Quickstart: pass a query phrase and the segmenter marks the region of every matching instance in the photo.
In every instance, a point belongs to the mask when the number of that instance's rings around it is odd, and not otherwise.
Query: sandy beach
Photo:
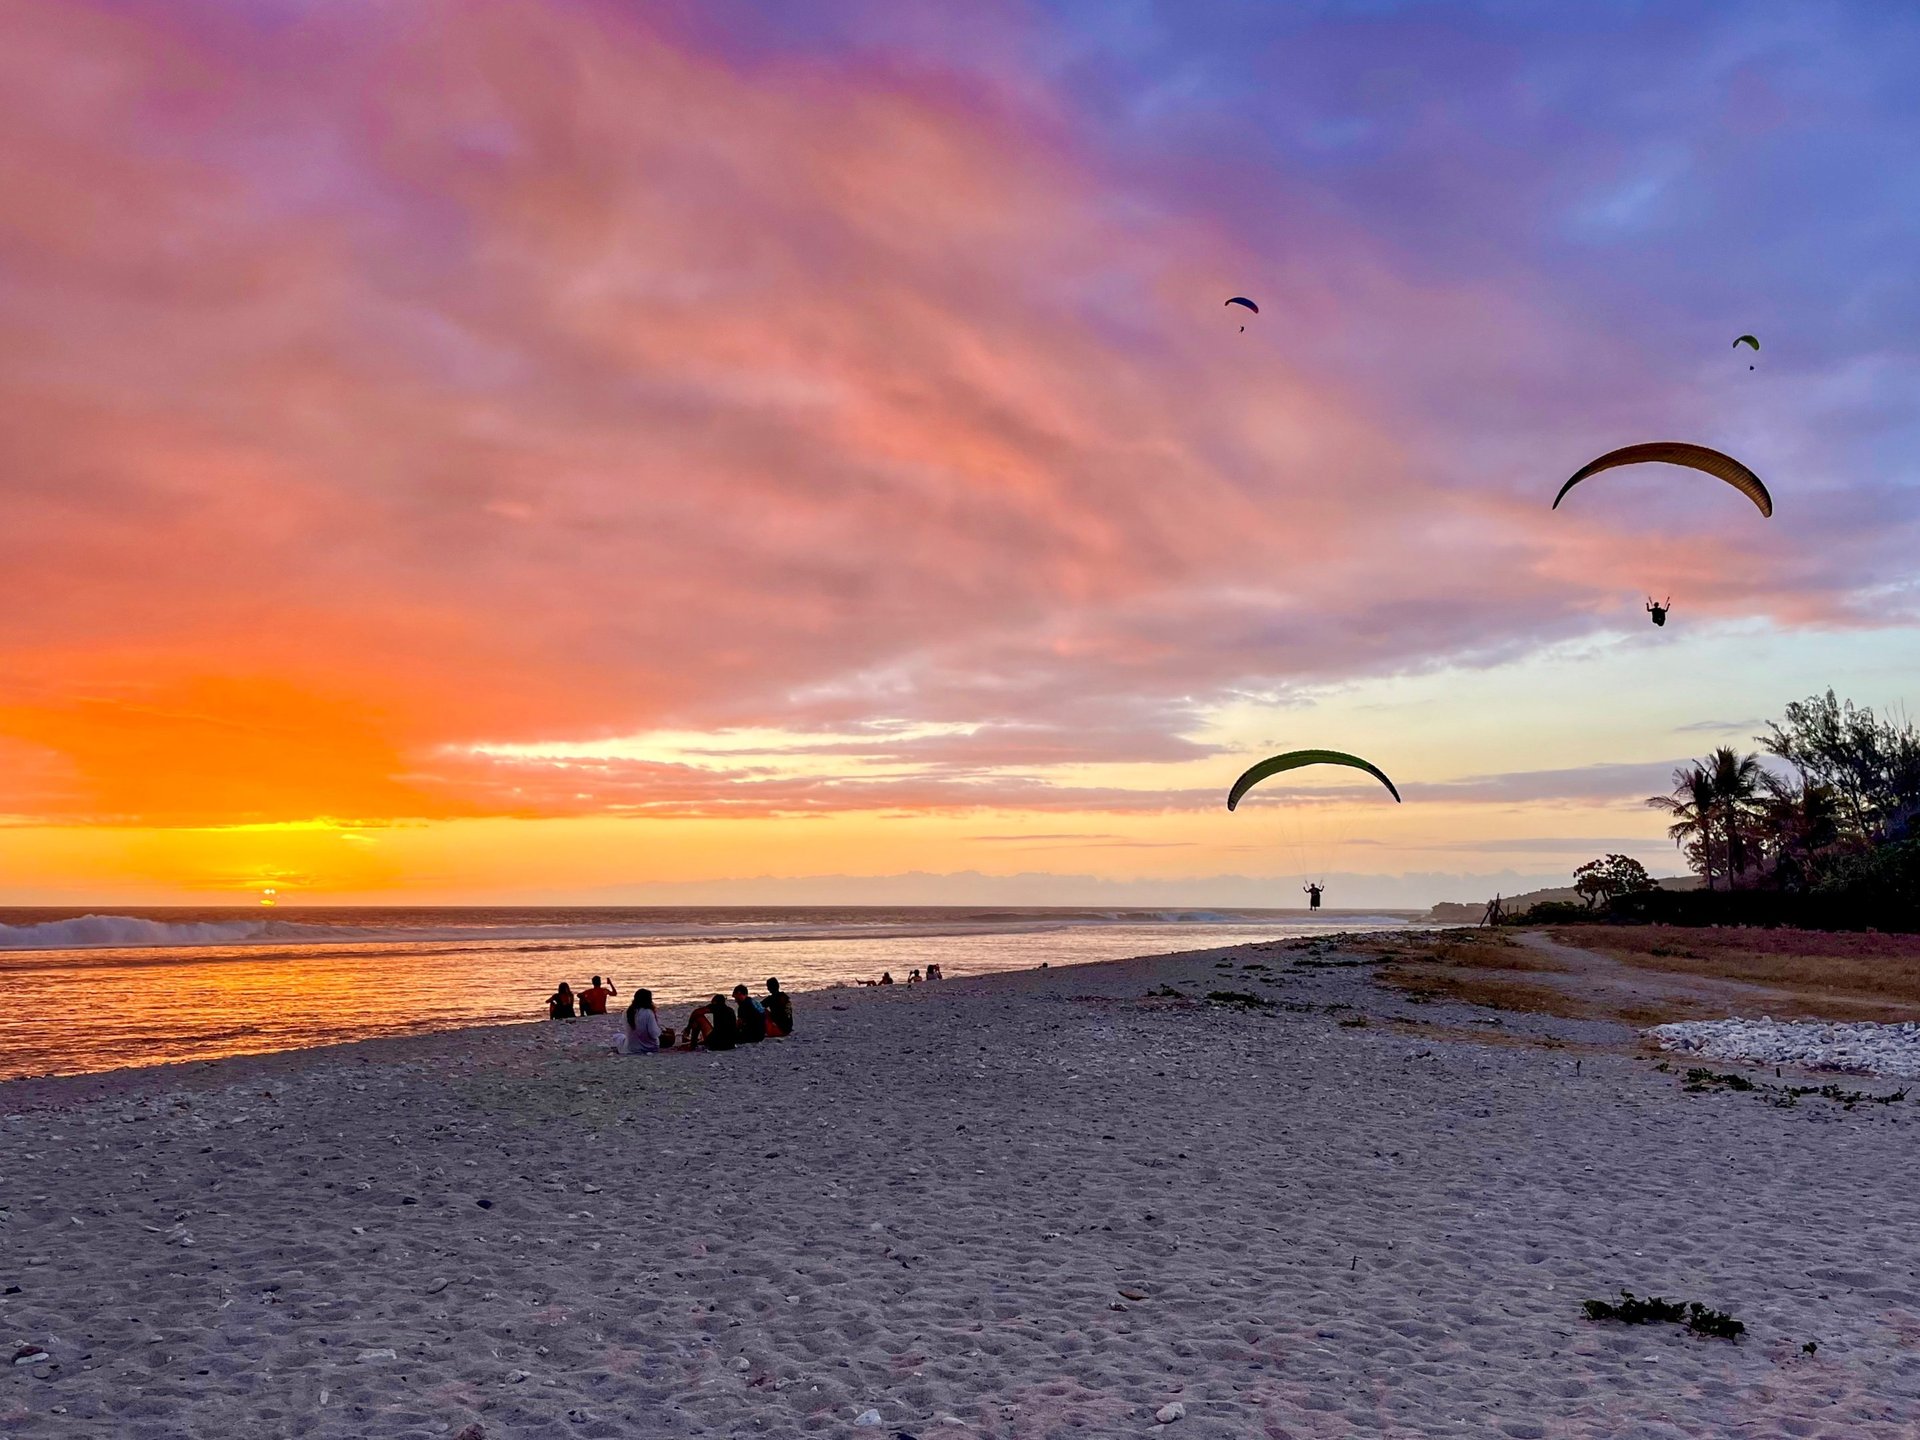
[[[1617,1018],[1499,1011],[1377,979],[1379,941],[1287,943],[801,998],[795,1038],[720,1056],[613,1057],[614,1021],[501,1027],[206,1064],[0,1086],[0,1333],[13,1362],[0,1376],[0,1433],[28,1438],[890,1436],[1571,1437],[1883,1440],[1920,1434],[1920,1102],[1765,1104],[1764,1092],[1700,1092]],[[1748,1327],[1739,1341],[1585,1319],[1581,1302],[1624,1289],[1723,1309]]]

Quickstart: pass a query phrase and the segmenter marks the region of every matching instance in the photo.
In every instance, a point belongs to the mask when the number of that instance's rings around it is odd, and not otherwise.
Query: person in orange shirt
[[[582,1015],[588,1016],[603,1015],[607,1014],[607,1002],[610,997],[617,995],[617,991],[610,980],[603,984],[601,977],[594,975],[591,987],[580,992],[578,997]]]

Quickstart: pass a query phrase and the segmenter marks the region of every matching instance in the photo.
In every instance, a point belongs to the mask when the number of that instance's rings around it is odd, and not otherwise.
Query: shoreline
[[[120,1066],[103,1070],[0,1078],[0,1114],[10,1109],[17,1090],[48,1089],[92,1091],[73,1098],[109,1099],[120,1081],[129,1086],[204,1078],[222,1084],[231,1070],[234,1083],[249,1083],[257,1075],[278,1075],[298,1066],[303,1058],[350,1060],[363,1051],[380,1060],[403,1064],[416,1057],[404,1052],[422,1046],[458,1045],[463,1037],[471,1044],[501,1032],[573,1030],[596,1026],[607,1031],[608,1046],[619,1037],[619,1014],[610,1007],[608,1015],[563,1021],[538,1018],[459,1026],[268,1051],[246,1052],[212,1058]],[[1050,967],[1044,965],[957,976],[910,987],[915,991],[1063,971],[1094,970],[1184,956],[1209,956],[1263,948],[1257,943]],[[797,1005],[818,997],[907,988],[902,982],[886,988],[846,982],[790,991]],[[663,1006],[663,1023],[701,1002],[687,1001]],[[1345,940],[1377,932],[1340,932],[1327,938]],[[681,1058],[678,1051],[666,1060]],[[688,1052],[696,1058],[705,1052]]]
[[[895,910],[873,910],[858,923],[801,929],[795,912],[747,912],[750,924],[708,918],[693,933],[615,941],[589,938],[424,942],[403,927],[376,941],[323,945],[191,945],[130,950],[22,951],[0,955],[0,981],[12,1001],[0,1018],[0,1078],[25,1078],[201,1060],[538,1019],[558,978],[582,989],[594,972],[612,975],[624,988],[646,983],[664,1006],[697,1003],[716,991],[773,974],[798,991],[938,962],[952,975],[1107,960],[1143,953],[1201,948],[1402,922],[1378,916],[1331,922],[1272,919],[1256,923],[1208,911],[1088,922],[1083,911],[1057,911],[1014,925],[1005,911],[976,911],[968,924]],[[85,1024],[57,1023],[71,1014],[74,995],[87,995]]]
[[[119,1075],[129,1071],[178,1069],[182,1070],[243,1060],[319,1052],[355,1045],[422,1041],[438,1036],[454,1036],[471,1032],[482,1032],[524,1025],[549,1025],[560,1023],[537,1017],[532,1012],[538,1008],[530,1005],[528,1017],[473,1023],[449,1023],[444,1025],[428,1022],[417,1028],[390,1034],[367,1036],[266,1050],[242,1051],[224,1055],[129,1065],[117,1065],[101,1069],[57,1071],[0,1078],[0,1106],[4,1106],[8,1087],[25,1084]],[[826,985],[813,985],[789,990],[795,996],[818,993],[834,989],[863,989],[858,981],[841,981]],[[1041,966],[1015,967],[970,975],[963,973],[955,974],[946,981],[929,983],[951,983],[955,980],[1002,974],[1021,974]],[[663,1012],[680,1012],[690,1010],[703,1001],[691,999],[674,999],[661,1006]],[[1079,968],[1086,965],[1111,965],[1140,957],[1121,957],[1117,959],[1077,961],[1057,968]],[[1347,936],[1388,932],[1356,931],[1328,931],[1324,938],[1331,941]],[[756,998],[765,998],[757,978],[746,982],[756,988]],[[64,952],[22,951],[21,954],[57,956]],[[596,942],[583,939],[577,948],[590,950]],[[618,1005],[623,1009],[628,991],[618,996]],[[1233,947],[1201,946],[1197,949],[1209,950]],[[96,952],[82,950],[70,953],[83,956]],[[1425,930],[1415,931],[1409,927],[1407,934],[1426,934]],[[701,942],[706,943],[735,943],[730,939],[724,942]],[[608,1018],[614,1018],[611,1007]],[[585,1023],[585,1017],[574,1023]],[[311,942],[294,942],[303,945]]]
[[[1156,1413],[1180,1405],[1170,1437],[1453,1437],[1906,1435],[1920,1401],[1920,1213],[1903,1179],[1920,1159],[1920,1128],[1898,1106],[1775,1108],[1748,1094],[1690,1094],[1620,1023],[1417,1000],[1376,981],[1387,935],[1198,950],[900,986],[796,991],[797,1035],[726,1054],[614,1057],[607,1025],[521,1024],[0,1086],[0,1330],[27,1358],[0,1375],[0,1430],[26,1437],[429,1437],[802,1436],[861,1434],[1004,1438],[1157,1433]],[[1749,1327],[1737,1342],[1586,1320],[1580,1302],[1624,1289],[1725,1308]]]

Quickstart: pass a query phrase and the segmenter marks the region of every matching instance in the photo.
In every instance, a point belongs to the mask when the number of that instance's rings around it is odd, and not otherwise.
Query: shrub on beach
[[[1642,1299],[1623,1289],[1618,1303],[1596,1300],[1585,1301],[1582,1306],[1588,1318],[1595,1321],[1614,1321],[1627,1324],[1676,1323],[1684,1325],[1690,1332],[1705,1336],[1735,1340],[1746,1331],[1746,1325],[1726,1312],[1710,1308],[1698,1302],[1669,1302],[1659,1297]]]
[[[1564,901],[1543,901],[1536,904],[1512,918],[1510,923],[1533,925],[1550,924],[1580,923],[1595,918],[1595,912],[1589,907],[1580,903]]]

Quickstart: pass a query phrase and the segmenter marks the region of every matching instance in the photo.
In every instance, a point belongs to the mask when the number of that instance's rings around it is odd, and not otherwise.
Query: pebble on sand
[[[1156,1411],[1154,1417],[1157,1423],[1164,1425],[1173,1423],[1184,1418],[1187,1410],[1182,1402],[1170,1402]]]

